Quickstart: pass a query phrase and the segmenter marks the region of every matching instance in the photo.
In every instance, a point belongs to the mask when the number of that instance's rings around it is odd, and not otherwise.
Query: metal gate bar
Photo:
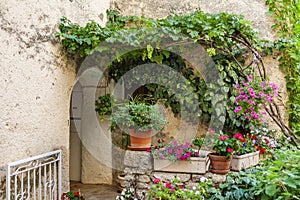
[[[8,164],[7,168],[6,187],[6,200],[27,200],[31,199],[36,200],[58,200],[61,194],[62,180],[62,171],[61,150],[57,150],[48,153],[14,162]]]

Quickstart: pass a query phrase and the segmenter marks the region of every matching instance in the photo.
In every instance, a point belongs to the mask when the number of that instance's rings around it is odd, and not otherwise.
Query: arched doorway
[[[81,126],[82,106],[83,96],[82,87],[79,82],[77,82],[74,87],[72,93],[71,99],[70,114],[70,159],[69,157],[70,163],[69,172],[70,180],[73,181],[81,181],[81,165],[82,145],[80,137],[81,133]]]
[[[76,82],[72,91],[70,111],[70,160],[69,171],[70,181],[74,181],[89,184],[112,184],[112,153],[112,148],[111,135],[108,129],[109,125],[108,121],[100,122],[97,115],[96,117],[95,106],[95,96],[101,94],[102,87],[100,82],[98,86],[92,86],[92,79],[85,79],[83,78]]]

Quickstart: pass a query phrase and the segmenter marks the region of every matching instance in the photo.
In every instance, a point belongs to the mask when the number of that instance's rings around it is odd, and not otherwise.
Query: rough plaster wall
[[[10,162],[58,149],[63,149],[63,175],[64,191],[69,185],[69,159],[69,111],[70,97],[75,77],[75,63],[69,62],[60,47],[54,40],[53,33],[58,30],[57,27],[60,17],[65,16],[76,22],[85,23],[90,19],[94,19],[103,24],[99,17],[106,19],[105,15],[105,11],[109,6],[109,1],[80,1],[54,0],[44,1],[28,0],[24,1],[14,0],[1,0],[0,5],[0,60],[0,137],[0,179],[3,183],[6,164]],[[3,194],[3,184],[1,184],[0,191],[0,199],[4,199]]]
[[[241,1],[237,0],[212,0],[208,1],[202,0],[190,0],[186,1],[176,0],[131,0],[127,1],[119,0],[113,0],[113,8],[118,10],[124,15],[135,15],[139,16],[143,15],[147,17],[158,18],[164,18],[169,15],[174,13],[179,14],[184,14],[192,12],[200,8],[203,11],[209,13],[215,13],[226,12],[231,13],[240,14],[244,15],[246,19],[251,21],[254,28],[261,31],[261,36],[270,39],[274,39],[275,35],[271,28],[272,24],[272,18],[266,14],[268,8],[265,4],[265,0],[245,0]]]
[[[147,17],[158,18],[164,18],[172,13],[181,14],[189,13],[200,8],[202,11],[209,13],[215,13],[226,12],[230,13],[241,14],[245,16],[245,18],[251,22],[253,28],[258,30],[261,32],[260,37],[272,40],[276,39],[276,33],[270,28],[273,24],[273,19],[267,14],[268,8],[265,4],[265,0],[246,0],[242,1],[236,0],[213,0],[209,1],[199,0],[190,0],[186,1],[174,0],[133,0],[126,1],[118,0],[114,0],[112,5],[114,9],[118,10],[123,15],[135,15],[139,16],[143,15]],[[280,96],[277,100],[279,103],[282,116],[287,125],[288,117],[285,111],[285,105],[288,97],[285,85],[284,73],[278,67],[279,63],[275,59],[268,57],[269,58],[264,58],[264,60],[268,75],[271,81],[276,83],[280,88]],[[177,129],[176,123],[171,122],[166,128],[167,133],[168,132],[173,129]],[[270,127],[278,129],[273,123]],[[269,123],[272,120],[268,119]],[[197,133],[200,135],[204,133]]]

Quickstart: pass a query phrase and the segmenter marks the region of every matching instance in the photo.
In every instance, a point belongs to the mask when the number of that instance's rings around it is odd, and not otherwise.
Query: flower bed
[[[200,174],[205,174],[208,170],[210,162],[209,163],[209,158],[207,157],[208,151],[201,151],[199,155],[203,154],[205,156],[201,157],[191,157],[189,161],[183,160],[179,160],[175,162],[169,161],[171,160],[162,159],[158,159],[154,158],[154,170],[156,171],[175,172],[191,173]]]

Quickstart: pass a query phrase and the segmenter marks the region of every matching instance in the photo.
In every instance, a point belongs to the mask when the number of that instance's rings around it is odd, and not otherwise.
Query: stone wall
[[[127,150],[125,154],[124,161],[124,171],[125,179],[124,186],[127,188],[131,187],[135,188],[140,198],[148,192],[148,188],[153,184],[154,179],[158,178],[163,181],[170,181],[175,177],[180,178],[180,180],[184,185],[185,188],[189,189],[193,189],[194,186],[198,186],[202,178],[208,179],[212,180],[215,186],[222,182],[226,180],[226,175],[214,174],[210,172],[203,174],[181,173],[164,172],[154,171],[154,166],[153,159],[150,153],[145,151],[133,151]]]
[[[131,0],[127,1],[117,0],[113,0],[113,8],[119,10],[122,15],[135,15],[139,16],[144,15],[145,17],[160,18],[164,18],[169,15],[174,14],[184,14],[192,12],[198,9],[200,9],[208,13],[215,13],[226,12],[231,13],[240,14],[244,15],[246,19],[252,22],[254,28],[261,31],[261,36],[270,39],[274,39],[275,35],[271,28],[273,21],[271,17],[266,14],[268,8],[265,4],[265,0],[246,0],[242,1],[234,0],[213,0],[209,1],[201,0],[190,0],[186,1],[176,0]]]
[[[58,29],[59,20],[62,16],[66,16],[72,20],[83,25],[90,19],[94,19],[103,25],[105,20],[105,11],[109,6],[109,0],[101,1],[91,0],[87,1],[59,0],[40,1],[30,0],[25,1],[13,0],[2,0],[0,3],[0,55],[1,59],[0,68],[1,79],[0,80],[0,148],[1,152],[0,157],[0,179],[3,183],[7,163],[44,153],[57,149],[63,149],[63,190],[66,191],[69,185],[69,119],[70,97],[76,74],[75,70],[76,66],[75,63],[67,59],[65,52],[61,49],[61,45],[55,40],[54,34]],[[0,199],[5,199],[3,185],[1,182],[0,187]]]

